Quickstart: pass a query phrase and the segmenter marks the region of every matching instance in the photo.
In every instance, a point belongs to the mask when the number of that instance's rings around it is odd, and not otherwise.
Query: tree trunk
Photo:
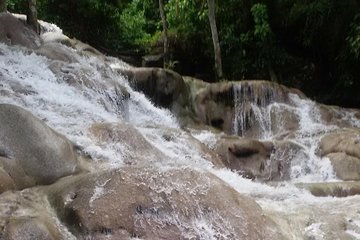
[[[0,0],[0,14],[2,12],[6,12],[7,10],[6,0]]]
[[[208,13],[209,21],[211,29],[212,36],[214,48],[214,53],[215,67],[216,75],[217,79],[222,79],[223,77],[222,65],[221,56],[221,52],[220,47],[218,34],[215,17],[215,1],[213,0],[207,0],[208,4]]]
[[[164,43],[163,58],[163,65],[165,69],[168,65],[168,60],[169,62],[168,55],[168,47],[169,49],[168,42],[168,33],[167,22],[165,13],[164,8],[164,4],[163,0],[159,0],[159,8],[162,22],[163,28],[163,39]]]
[[[27,18],[27,22],[36,33],[40,34],[40,27],[38,22],[37,15],[36,0],[28,0],[28,5]]]

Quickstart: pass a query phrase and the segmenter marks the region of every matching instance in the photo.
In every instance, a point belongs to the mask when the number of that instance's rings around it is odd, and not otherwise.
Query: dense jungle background
[[[235,80],[250,79],[266,79],[300,89],[315,100],[325,103],[341,105],[347,107],[360,107],[360,84],[358,67],[360,66],[360,2],[356,0],[242,0],[215,1],[215,11],[223,68],[223,79],[215,78],[213,45],[208,15],[208,2],[204,0],[164,0],[164,9],[168,29],[169,55],[167,66],[183,75],[194,76],[211,82],[227,79]],[[37,0],[38,18],[55,23],[64,30],[65,34],[82,40],[110,55],[121,57],[136,65],[141,65],[141,57],[148,55],[157,56],[163,52],[163,26],[161,20],[158,0]],[[9,0],[7,8],[11,12],[25,13],[28,4],[22,0]]]

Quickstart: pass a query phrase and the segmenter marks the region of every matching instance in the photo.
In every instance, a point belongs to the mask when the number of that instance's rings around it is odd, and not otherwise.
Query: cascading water
[[[121,155],[114,152],[100,149],[92,143],[87,134],[87,130],[94,122],[116,122],[127,121],[137,125],[156,124],[160,122],[167,127],[178,127],[175,118],[166,110],[156,108],[146,99],[144,95],[134,91],[129,87],[125,79],[114,72],[103,63],[93,58],[83,57],[81,58],[74,53],[77,58],[77,62],[68,64],[61,69],[65,72],[74,69],[81,69],[82,77],[78,84],[73,86],[69,85],[65,75],[55,75],[49,68],[50,61],[45,57],[34,54],[27,54],[17,49],[0,44],[0,48],[2,53],[0,65],[2,72],[2,93],[1,102],[15,104],[30,110],[54,128],[82,147],[96,158],[103,157],[107,159],[121,159]],[[126,99],[116,86],[123,86],[130,95],[130,99]],[[108,80],[98,70],[105,71]],[[101,153],[92,151],[95,149],[100,150]],[[111,80],[117,83],[111,85]]]
[[[341,211],[336,207],[342,200],[326,199],[317,199],[310,195],[306,191],[300,190],[291,184],[299,182],[325,182],[338,181],[335,175],[330,161],[326,158],[321,158],[318,153],[319,143],[324,134],[337,130],[337,126],[324,123],[321,118],[320,111],[315,103],[296,94],[290,94],[286,96],[276,87],[263,85],[266,89],[260,88],[256,85],[250,87],[247,82],[234,85],[234,106],[235,111],[234,124],[234,134],[241,136],[248,136],[275,142],[275,150],[268,161],[278,160],[291,162],[290,181],[277,184],[276,188],[265,185],[260,185],[247,180],[240,183],[236,175],[222,170],[213,172],[218,176],[226,181],[240,192],[245,192],[256,197],[263,208],[269,209],[275,221],[280,221],[284,227],[291,222],[295,225],[301,224],[301,219],[288,220],[307,212],[315,212],[314,207],[322,209],[325,215]],[[302,237],[293,231],[295,227],[290,225],[288,231],[289,239],[342,239],[342,237],[331,236],[325,234],[328,224],[326,217],[321,217],[321,222],[309,218],[308,226],[303,231]],[[340,117],[350,126],[359,127],[359,121],[351,110],[337,110]],[[300,151],[295,148],[287,150],[277,148],[278,140],[286,140],[299,147]],[[355,231],[352,224],[347,233],[352,236],[348,239],[360,239],[359,235],[360,225],[356,224]],[[279,215],[288,219],[287,223],[279,219]],[[253,128],[261,130],[255,132]],[[355,219],[359,219],[358,215]]]
[[[235,106],[234,133],[243,137],[255,126],[262,131],[254,132],[254,136],[267,140],[288,139],[301,148],[301,153],[286,154],[278,151],[270,158],[291,158],[291,181],[281,183],[275,186],[254,182],[224,168],[220,169],[213,168],[204,153],[200,153],[191,141],[193,136],[212,149],[218,136],[208,131],[191,131],[191,134],[181,130],[174,116],[167,110],[157,108],[142,94],[131,89],[126,79],[117,73],[116,69],[130,67],[116,59],[109,58],[108,62],[101,61],[95,57],[81,56],[73,49],[62,45],[68,52],[72,52],[75,61],[61,65],[56,75],[50,68],[54,67],[48,58],[28,52],[24,49],[0,44],[0,103],[8,103],[20,106],[29,110],[59,132],[65,135],[96,160],[108,161],[108,167],[125,165],[128,146],[114,138],[110,143],[100,144],[93,140],[89,128],[95,123],[126,123],[132,126],[154,147],[161,153],[153,155],[152,161],[146,159],[158,168],[185,167],[213,173],[237,191],[255,198],[269,216],[284,229],[284,235],[291,239],[324,239],[323,226],[329,223],[326,214],[335,214],[342,207],[347,207],[351,210],[357,209],[359,197],[351,197],[346,201],[329,198],[320,199],[311,195],[308,191],[295,187],[294,182],[330,181],[335,179],[329,162],[317,156],[317,145],[322,135],[337,127],[323,124],[315,104],[294,94],[288,96],[281,90],[261,84],[255,88],[239,84],[234,87]],[[170,220],[184,230],[184,235],[191,239],[195,236],[199,236],[203,239],[231,239],[231,229],[227,229],[222,219],[218,220],[215,211],[210,214],[198,216],[190,226],[183,226],[176,217]],[[347,217],[352,220],[347,233],[355,239],[360,239],[360,217],[354,212],[350,212]],[[279,119],[282,112],[289,112],[292,118],[297,119],[298,129],[291,137],[285,124],[290,119]],[[58,28],[52,26],[51,31],[44,34],[43,39],[49,41],[61,35]],[[105,193],[103,188],[108,182],[99,183],[90,200],[94,201]],[[182,184],[174,182],[165,186],[181,187],[191,192],[187,183]],[[353,115],[346,113],[343,117],[353,121]],[[175,189],[166,188],[158,191],[170,192]],[[206,193],[206,186],[196,186],[200,189]],[[312,220],[312,211],[320,211]],[[298,224],[306,227],[294,231]],[[289,99],[290,104],[283,103],[285,99]],[[360,122],[354,122],[358,127]]]
[[[264,139],[272,137],[271,130],[272,130],[270,112],[268,107],[271,103],[276,102],[280,102],[284,101],[285,95],[279,87],[278,89],[273,86],[267,86],[269,85],[262,82],[257,83],[259,84],[255,84],[249,85],[248,83],[242,84],[235,84],[233,88],[234,94],[234,100],[235,118],[233,124],[234,134],[241,136],[245,136],[248,129],[254,126],[259,128],[261,131],[258,137]]]
[[[315,103],[306,99],[302,99],[296,94],[292,94],[286,95],[281,88],[276,85],[263,84],[259,86],[240,83],[234,86],[234,103],[235,107],[234,134],[247,137],[250,132],[251,136],[263,140],[275,140],[275,149],[277,140],[287,139],[300,147],[303,151],[286,153],[283,151],[275,151],[269,160],[283,158],[291,162],[291,180],[298,182],[318,182],[335,180],[336,178],[333,172],[330,161],[326,159],[321,159],[317,154],[319,141],[323,135],[337,128],[335,125],[327,125],[322,122],[320,114]],[[296,131],[290,127],[285,125],[290,123],[298,125]],[[284,120],[282,116],[288,117]],[[253,132],[254,128],[258,132]],[[293,136],[288,136],[290,132]]]

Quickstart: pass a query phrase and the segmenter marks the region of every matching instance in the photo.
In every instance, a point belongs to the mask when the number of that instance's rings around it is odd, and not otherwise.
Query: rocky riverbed
[[[40,36],[28,29],[19,16],[2,13],[0,17],[0,239],[250,239],[360,239],[360,110],[322,105],[308,99],[301,91],[266,81],[231,81],[211,84],[161,68],[135,68],[115,58],[107,56],[81,41],[66,37],[56,25],[41,22],[42,32]]]

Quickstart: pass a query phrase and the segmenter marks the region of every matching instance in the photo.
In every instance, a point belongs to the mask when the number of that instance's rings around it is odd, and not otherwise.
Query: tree
[[[27,18],[27,24],[29,24],[32,29],[37,33],[40,34],[40,27],[38,22],[37,15],[36,0],[28,0]]]
[[[215,14],[215,1],[213,0],[207,0],[208,4],[208,14],[212,37],[214,48],[215,69],[217,79],[222,79],[223,77],[222,64],[221,57],[221,53],[218,34],[216,23]]]
[[[161,18],[163,29],[163,40],[164,44],[163,57],[164,67],[167,67],[169,59],[168,58],[168,50],[169,46],[168,41],[168,34],[167,21],[164,9],[164,4],[163,0],[159,0],[159,7]]]
[[[2,12],[6,12],[7,10],[6,4],[6,0],[0,0],[0,14]]]

